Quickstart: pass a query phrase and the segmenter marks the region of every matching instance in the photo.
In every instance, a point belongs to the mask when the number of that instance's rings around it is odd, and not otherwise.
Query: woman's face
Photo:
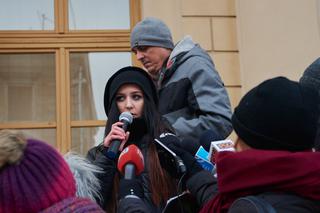
[[[116,103],[120,113],[127,111],[131,113],[135,119],[136,118],[141,117],[143,112],[144,100],[144,96],[142,91],[139,86],[138,86],[134,84],[123,84],[118,90],[115,97]]]

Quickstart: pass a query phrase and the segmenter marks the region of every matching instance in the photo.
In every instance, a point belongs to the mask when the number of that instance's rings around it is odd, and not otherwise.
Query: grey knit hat
[[[311,88],[316,90],[316,91],[320,92],[320,58],[317,58],[312,64],[308,66],[304,72],[302,77],[301,77],[299,82],[303,85],[306,86],[311,87]]]
[[[172,49],[174,48],[174,46],[170,30],[169,29],[165,23],[158,19],[153,17],[148,17],[136,24],[131,33],[131,49],[132,49],[138,46],[154,46]]]

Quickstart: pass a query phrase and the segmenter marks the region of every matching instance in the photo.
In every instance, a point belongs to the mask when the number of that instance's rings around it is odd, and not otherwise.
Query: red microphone
[[[132,144],[125,148],[121,153],[118,160],[118,166],[117,164],[118,169],[123,176],[124,174],[124,179],[131,179],[135,178],[135,176],[139,175],[144,169],[144,159],[142,153],[138,147],[136,145]]]

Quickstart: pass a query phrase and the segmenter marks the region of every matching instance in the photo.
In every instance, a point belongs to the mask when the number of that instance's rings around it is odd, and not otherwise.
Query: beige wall
[[[317,0],[236,0],[237,16],[238,39],[240,54],[240,60],[243,90],[246,91],[265,79],[281,75],[285,76],[293,80],[298,80],[306,67],[320,55],[319,13],[320,1]]]
[[[154,0],[141,0],[142,10],[142,18],[150,16],[155,17],[157,17],[164,21],[169,27],[171,29],[174,41],[178,41],[182,35],[181,17],[180,8],[180,0],[160,0],[162,1]]]

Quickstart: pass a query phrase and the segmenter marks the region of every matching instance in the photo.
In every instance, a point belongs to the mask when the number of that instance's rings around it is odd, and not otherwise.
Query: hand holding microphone
[[[107,136],[104,142],[105,147],[106,146],[110,145],[106,153],[107,157],[111,159],[115,159],[117,155],[122,142],[126,142],[128,138],[128,134],[126,134],[126,132],[129,126],[132,122],[133,121],[133,117],[130,112],[124,112],[120,114],[119,118],[119,122],[116,123],[112,125],[112,128],[110,132]],[[119,126],[122,122],[122,126],[120,128]]]
[[[181,141],[181,143],[180,147],[183,147],[183,149],[191,154],[196,160],[201,167],[211,173],[214,171],[214,164],[211,163],[210,160],[209,154],[203,146],[196,141],[188,139],[185,139]]]
[[[124,198],[129,195],[134,196],[141,197],[139,198],[143,197],[143,189],[140,182],[136,177],[142,173],[144,169],[144,159],[142,154],[138,147],[132,144],[124,149],[119,156],[117,168],[124,178],[120,180],[119,189],[119,194],[120,198]]]
[[[159,141],[180,158],[181,158],[183,162],[183,166],[185,166],[187,175],[190,177],[194,174],[202,170],[202,168],[197,162],[195,158],[187,151],[181,146],[181,142],[177,137],[172,134],[165,134],[161,136],[160,135]],[[189,146],[194,146],[194,144],[190,143]],[[190,149],[194,149],[193,147],[189,148]]]
[[[187,173],[188,177],[190,177],[199,172],[203,170],[203,169],[199,163],[198,162],[196,158],[190,153],[184,149],[180,146],[177,146],[176,144],[172,144],[168,146],[173,150],[180,156],[187,168]]]

